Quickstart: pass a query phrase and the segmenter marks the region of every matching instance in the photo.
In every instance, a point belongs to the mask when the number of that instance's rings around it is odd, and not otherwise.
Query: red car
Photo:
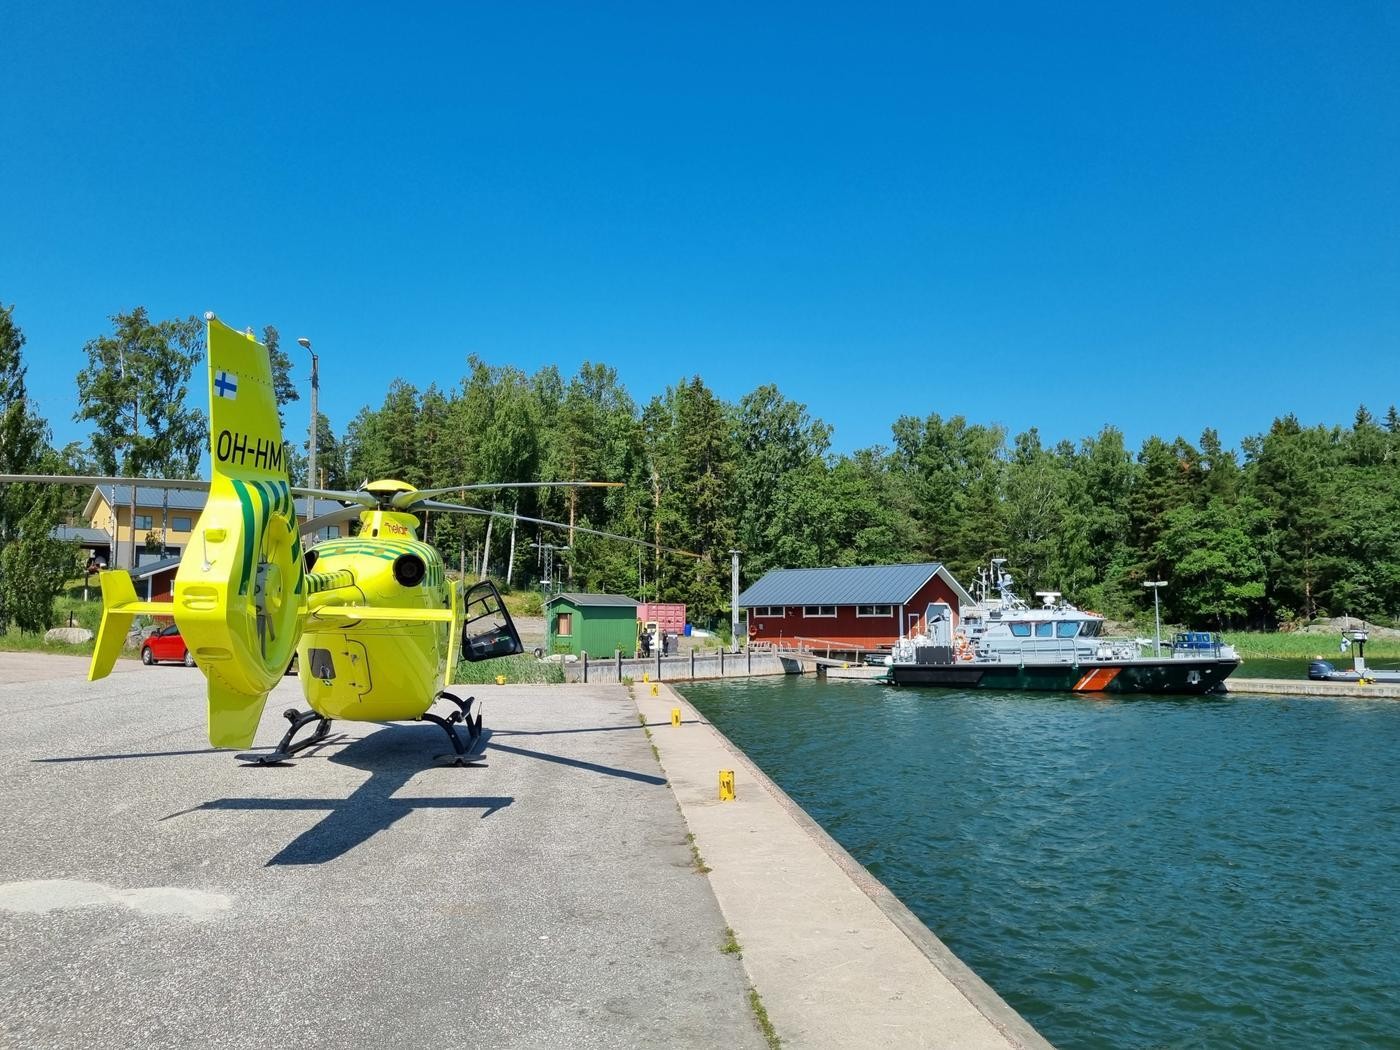
[[[160,662],[180,662],[189,667],[195,666],[195,660],[186,647],[176,624],[170,624],[148,637],[142,644],[141,657],[143,664],[150,665]]]

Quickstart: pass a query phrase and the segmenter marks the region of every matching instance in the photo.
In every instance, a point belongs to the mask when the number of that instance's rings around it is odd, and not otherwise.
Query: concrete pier
[[[1304,680],[1230,677],[1224,684],[1227,692],[1234,694],[1246,694],[1381,699],[1400,699],[1400,685],[1390,684],[1369,684]]]
[[[719,903],[743,950],[743,962],[786,1046],[840,1049],[863,1046],[980,1050],[984,1048],[1049,1048],[1049,1044],[892,895],[690,705],[667,685],[633,687],[663,765],[710,875]],[[719,771],[735,772],[736,799],[719,800]],[[681,710],[682,726],[672,726],[671,710]]]

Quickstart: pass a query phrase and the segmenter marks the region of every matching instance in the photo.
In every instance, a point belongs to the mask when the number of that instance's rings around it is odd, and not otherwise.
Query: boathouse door
[[[951,647],[953,626],[951,609],[945,602],[929,603],[925,615],[925,632],[934,646]]]

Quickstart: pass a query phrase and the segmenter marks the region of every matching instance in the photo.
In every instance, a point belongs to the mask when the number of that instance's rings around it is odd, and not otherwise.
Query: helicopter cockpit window
[[[512,620],[504,606],[495,585],[489,581],[483,581],[470,588],[465,597],[465,617],[462,631],[461,658],[474,662],[497,658],[523,652],[523,646]]]

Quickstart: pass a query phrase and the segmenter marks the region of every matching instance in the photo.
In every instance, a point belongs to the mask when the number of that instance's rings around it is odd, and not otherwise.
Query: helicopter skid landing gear
[[[329,732],[332,721],[313,711],[301,712],[289,708],[282,714],[292,724],[275,749],[270,752],[252,752],[235,755],[237,760],[256,765],[274,765],[285,761],[296,753],[323,741]],[[297,732],[312,722],[320,722],[308,738],[293,744],[292,740]]]
[[[438,725],[447,733],[455,753],[434,756],[434,762],[444,765],[467,765],[485,760],[484,753],[476,750],[482,734],[482,714],[479,708],[474,719],[471,715],[471,709],[476,697],[469,697],[463,700],[450,693],[441,692],[438,697],[454,703],[459,709],[445,718],[426,711],[419,718]],[[460,723],[467,729],[468,741],[464,744],[455,727]]]

